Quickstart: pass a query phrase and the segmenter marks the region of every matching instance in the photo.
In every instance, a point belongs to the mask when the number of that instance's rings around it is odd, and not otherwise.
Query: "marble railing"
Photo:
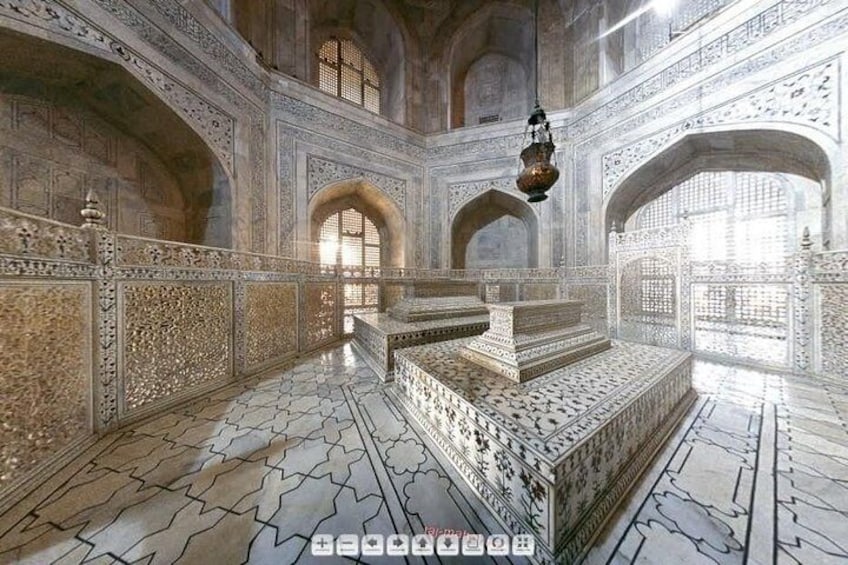
[[[485,284],[513,285],[517,297],[557,291],[557,271],[541,269],[505,269],[472,271],[358,267],[323,265],[281,257],[117,234],[96,223],[79,228],[0,207],[0,399],[5,424],[0,429],[0,513],[46,476],[105,431],[114,429],[203,394],[226,383],[253,375],[343,338],[344,284],[378,284],[382,291],[397,285],[451,281],[476,282],[482,295]]]

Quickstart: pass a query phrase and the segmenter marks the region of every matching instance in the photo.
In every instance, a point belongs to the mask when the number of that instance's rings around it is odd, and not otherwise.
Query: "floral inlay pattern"
[[[0,423],[0,489],[42,466],[76,440],[91,433],[91,356],[90,343],[91,327],[90,308],[91,292],[89,283],[41,283],[29,281],[25,284],[0,283]]]
[[[132,410],[157,400],[205,383],[226,379],[231,373],[231,356],[232,300],[231,283],[179,283],[123,283],[123,307],[121,313],[123,335],[122,350],[126,409]]]
[[[297,352],[297,283],[247,283],[245,289],[245,347],[246,351],[245,362],[247,367],[253,367],[283,356]]]

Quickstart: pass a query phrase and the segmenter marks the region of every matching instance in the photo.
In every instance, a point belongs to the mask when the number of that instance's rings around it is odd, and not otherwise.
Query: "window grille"
[[[319,241],[320,261],[325,264],[341,264],[354,267],[379,267],[381,263],[381,240],[379,230],[369,218],[352,207],[329,215],[321,225],[319,232]],[[353,314],[377,311],[379,303],[379,293],[377,284],[367,283],[345,283],[344,288],[344,332],[350,334],[353,330]]]
[[[647,229],[661,227],[674,224],[677,222],[674,211],[671,191],[667,192],[662,195],[652,202],[644,206],[638,217],[637,223],[638,229]]]
[[[670,20],[660,16],[654,10],[650,10],[638,19],[636,34],[638,38],[637,64],[647,59],[672,41],[672,34],[679,34],[687,31],[694,26],[709,18],[731,2],[733,0],[688,0],[678,4],[678,8],[673,13]]]
[[[790,361],[788,294],[791,288],[785,282],[763,283],[741,283],[722,280],[723,274],[738,269],[760,269],[760,263],[782,263],[792,251],[796,228],[795,188],[783,175],[760,172],[707,171],[697,174],[637,210],[634,215],[636,228],[640,229],[678,223],[685,215],[690,220],[692,231],[689,240],[691,261],[716,263],[716,280],[691,285],[694,349],[701,352],[786,367]],[[662,264],[643,259],[639,270],[622,279],[622,322],[630,338],[650,342],[668,318],[669,305],[674,309],[674,277],[665,277]]]
[[[322,45],[318,53],[318,74],[319,88],[323,91],[362,106],[375,113],[380,113],[380,79],[373,65],[353,41],[331,38]]]
[[[732,173],[726,172],[706,172],[696,175],[679,185],[681,213],[685,212],[691,215],[724,208],[727,204],[728,190]]]

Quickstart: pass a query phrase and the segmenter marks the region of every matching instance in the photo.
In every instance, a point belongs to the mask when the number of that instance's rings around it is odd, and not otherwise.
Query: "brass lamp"
[[[521,151],[520,158],[524,166],[517,177],[516,182],[518,189],[528,196],[528,202],[540,202],[547,199],[547,192],[559,178],[560,172],[551,160],[555,153],[555,146],[553,142],[549,124],[544,111],[537,101],[534,110],[528,120],[528,127],[532,142]]]
[[[547,192],[559,178],[560,173],[552,159],[555,161],[555,148],[549,123],[545,113],[539,104],[538,95],[538,0],[535,2],[535,38],[534,53],[536,70],[535,93],[535,106],[528,120],[525,130],[525,139],[530,138],[530,144],[522,149],[520,156],[523,167],[516,180],[517,188],[528,197],[528,202],[540,202],[547,199]]]

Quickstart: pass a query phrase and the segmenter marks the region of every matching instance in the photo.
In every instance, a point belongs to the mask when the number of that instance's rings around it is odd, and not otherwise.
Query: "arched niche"
[[[823,199],[827,204],[831,180],[831,166],[826,152],[819,144],[808,137],[793,132],[767,129],[747,129],[696,133],[687,135],[656,154],[614,186],[603,208],[603,223],[606,233],[614,228],[621,229],[630,215],[645,204],[656,199],[671,189],[699,172],[706,171],[769,172],[799,175],[821,184]],[[829,239],[830,208],[826,205],[822,210],[823,239]]]
[[[533,13],[529,9],[514,4],[491,2],[467,16],[457,28],[452,37],[443,61],[444,68],[448,69],[447,86],[449,105],[449,127],[454,128],[477,124],[468,122],[465,115],[466,105],[466,78],[472,67],[486,55],[495,54],[510,62],[509,67],[514,74],[519,67],[523,72],[525,82],[523,92],[514,92],[501,106],[501,112],[509,117],[522,116],[530,111],[528,102],[530,98],[529,89],[535,82]],[[483,81],[487,88],[505,89],[505,85],[492,81]]]
[[[489,228],[491,232],[491,261],[485,261],[484,267],[526,267],[533,268],[538,265],[538,253],[539,223],[536,214],[528,204],[499,190],[489,190],[466,203],[453,218],[451,226],[451,268],[458,269],[472,268],[467,265],[467,257],[469,246],[477,235]],[[515,226],[523,227],[523,238],[513,229],[496,229],[500,227],[511,228]],[[510,259],[518,258],[518,254],[526,256],[526,261],[519,262]],[[503,223],[505,218],[508,223],[498,227],[498,222]]]
[[[321,0],[308,3],[309,15],[309,77],[310,83],[317,84],[318,63],[316,55],[322,44],[332,37],[353,40],[375,67],[381,82],[381,114],[398,123],[406,123],[407,73],[406,65],[414,56],[409,52],[412,43],[400,17],[392,12],[388,5],[379,0]]]
[[[464,105],[463,120],[466,125],[470,125],[521,118],[530,106],[527,77],[523,66],[513,58],[496,53],[486,53],[473,62],[467,71],[463,85],[464,93]]]
[[[379,230],[382,250],[381,259],[383,266],[398,267],[405,267],[405,220],[402,213],[395,203],[376,186],[364,179],[351,179],[330,184],[320,189],[309,202],[308,212],[309,222],[309,241],[315,243],[319,241],[320,227],[329,216],[345,209],[353,208],[371,220]],[[318,260],[318,248],[315,244],[310,260]]]
[[[7,180],[0,185],[1,205],[77,225],[87,190],[94,188],[107,215],[108,227],[121,233],[229,248],[232,240],[231,192],[228,174],[201,138],[163,102],[123,68],[111,62],[60,45],[7,30],[0,30],[0,99],[2,120],[0,131],[0,177]]]

